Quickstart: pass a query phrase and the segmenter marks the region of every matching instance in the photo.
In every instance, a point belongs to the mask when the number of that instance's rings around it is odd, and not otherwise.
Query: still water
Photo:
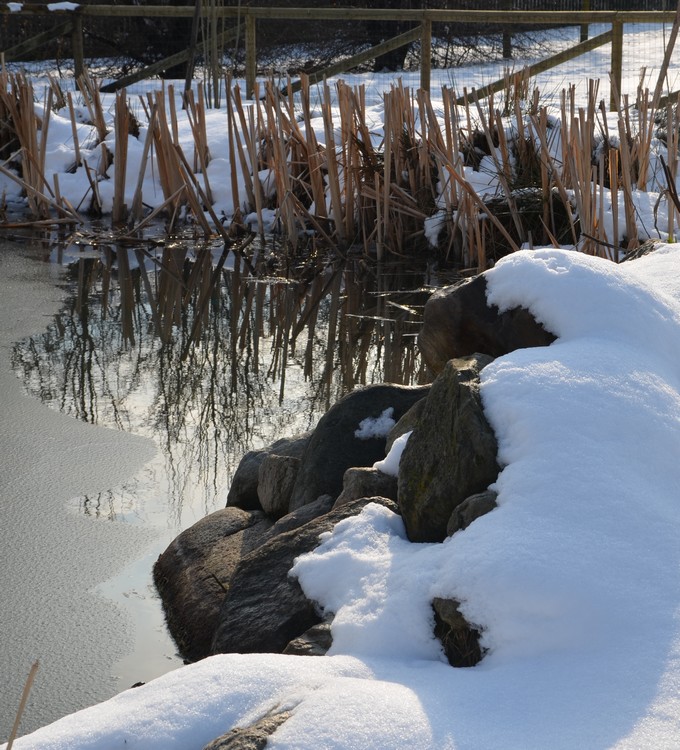
[[[183,529],[225,504],[231,478],[243,453],[312,428],[331,403],[359,384],[383,381],[413,383],[425,380],[414,342],[424,302],[435,279],[427,271],[369,267],[360,259],[341,264],[316,259],[297,264],[231,254],[225,259],[221,248],[190,249],[178,241],[153,250],[73,244],[42,250],[41,261],[60,271],[59,281],[68,291],[66,302],[41,331],[13,345],[10,364],[28,392],[51,408],[78,421],[153,439],[156,456],[124,484],[69,499],[68,512],[74,519],[150,532],[154,542],[130,557],[123,572],[95,588],[95,594],[123,608],[134,623],[134,641],[112,668],[116,691],[152,678],[181,664],[164,629],[161,608],[151,583],[151,566],[162,549]]]
[[[160,527],[174,535],[203,516],[225,505],[230,480],[244,452],[311,429],[331,404],[357,385],[381,381],[416,383],[424,378],[414,344],[426,290],[414,291],[423,279],[405,271],[377,273],[360,265],[326,266],[315,278],[288,278],[230,268],[223,271],[210,293],[199,336],[195,334],[197,300],[190,298],[178,312],[163,340],[153,320],[159,315],[157,288],[165,282],[154,265],[143,284],[138,269],[131,268],[131,292],[127,301],[115,267],[108,273],[100,251],[71,249],[67,252],[52,251],[52,259],[66,265],[69,300],[44,331],[15,345],[12,366],[29,392],[51,407],[80,420],[152,438],[159,448],[158,457],[128,483],[99,494],[73,498],[73,511],[99,519]],[[185,257],[187,275],[195,260]]]

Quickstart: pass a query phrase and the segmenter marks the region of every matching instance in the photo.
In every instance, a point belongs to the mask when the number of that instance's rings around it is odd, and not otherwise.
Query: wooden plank
[[[516,72],[526,74],[529,78],[563,63],[591,51],[596,48],[612,41],[612,32],[609,31],[578,44],[551,57]],[[475,92],[478,99],[482,99],[503,90],[506,85],[506,76],[479,89]],[[465,96],[456,99],[456,104],[461,105],[465,104]]]
[[[308,84],[313,84],[339,74],[388,52],[417,40],[421,38],[422,30],[418,27],[372,47],[362,52],[337,62],[321,70],[307,75]],[[285,95],[289,89],[296,93],[300,89],[302,84],[301,79],[293,82],[291,86],[281,90],[281,93]]]
[[[610,24],[617,20],[623,23],[673,23],[676,11],[497,11],[442,9],[395,9],[327,7],[323,8],[290,8],[230,6],[214,9],[217,17],[246,17],[251,15],[256,18],[314,20],[396,20],[417,22],[428,20],[434,23],[447,22],[523,25],[573,25],[601,23]],[[45,4],[25,3],[20,11],[12,11],[3,2],[0,6],[0,14],[57,15],[79,14],[84,16],[192,18],[195,5],[177,6],[157,5],[123,6],[101,5],[81,5],[76,11],[60,10],[50,11]]]
[[[192,53],[190,49],[186,49],[150,65],[136,72],[120,78],[115,81],[100,88],[101,93],[111,93],[126,87],[132,84],[156,74],[166,69],[183,62],[188,61]],[[238,28],[233,28],[225,31],[218,35],[218,40],[219,44],[232,43],[236,41],[238,33]],[[204,53],[205,43],[196,44],[195,53],[197,55]]]
[[[52,29],[38,34],[21,43],[1,52],[6,62],[17,60],[22,57],[31,53],[36,50],[41,48],[46,44],[52,41],[57,37],[71,33],[73,29],[73,20],[68,20],[55,25]]]

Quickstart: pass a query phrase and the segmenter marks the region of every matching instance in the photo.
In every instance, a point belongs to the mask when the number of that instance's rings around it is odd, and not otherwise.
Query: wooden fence
[[[210,17],[231,20],[245,29],[246,91],[248,97],[252,97],[256,89],[257,59],[257,22],[265,19],[325,21],[329,23],[352,21],[399,21],[414,24],[412,30],[317,73],[310,80],[317,80],[340,73],[399,46],[419,41],[421,52],[420,86],[429,92],[431,71],[432,25],[436,23],[467,24],[505,28],[508,35],[514,28],[581,25],[581,44],[553,58],[547,66],[535,66],[530,72],[537,73],[611,41],[611,67],[613,82],[612,91],[620,89],[623,49],[623,28],[626,23],[673,23],[676,11],[548,10],[516,10],[402,9],[315,7],[296,8],[233,6],[209,8]],[[70,10],[59,7],[52,9],[43,4],[25,4],[18,10],[12,10],[10,4],[1,4],[0,15],[51,16],[55,22],[53,30],[2,52],[5,60],[10,61],[43,43],[46,34],[70,34],[76,76],[84,71],[83,46],[83,25],[88,18],[160,18],[195,19],[201,12],[200,3],[194,6],[142,5],[132,6],[110,5],[82,5]],[[168,59],[115,83],[109,90],[114,90],[158,72],[157,67],[168,63]],[[587,26],[596,23],[610,26],[611,31],[594,39],[587,39]],[[177,54],[186,59],[200,52],[196,49]],[[498,0],[508,7],[524,0]],[[593,3],[597,0],[578,0],[581,6]]]

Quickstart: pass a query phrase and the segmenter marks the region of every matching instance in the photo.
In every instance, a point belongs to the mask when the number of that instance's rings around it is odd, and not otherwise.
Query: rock
[[[227,506],[232,506],[250,510],[261,510],[258,488],[260,468],[266,457],[271,454],[280,456],[301,457],[305,449],[311,433],[307,433],[291,438],[281,438],[265,449],[247,452],[240,462],[234,475],[227,497]]]
[[[261,512],[244,510],[237,508],[225,508],[208,515],[180,534],[159,557],[153,568],[154,582],[162,600],[168,629],[184,658],[193,661],[203,658],[209,654],[221,605],[232,574],[242,555],[256,547],[261,535],[273,524]]]
[[[324,656],[332,645],[331,622],[323,622],[314,626],[309,629],[299,637],[290,641],[283,651],[284,654],[290,655],[313,656]]]
[[[453,667],[470,667],[476,665],[483,658],[483,651],[479,645],[480,631],[469,624],[459,610],[460,603],[453,599],[434,598],[432,604],[435,615],[435,635],[441,642],[448,660]]]
[[[300,465],[300,459],[293,456],[268,453],[264,458],[259,467],[257,492],[261,508],[266,514],[278,519],[287,513],[290,499]]]
[[[319,534],[331,530],[339,520],[358,514],[364,506],[371,502],[378,502],[396,511],[396,505],[387,498],[363,498],[345,504],[294,529],[277,535],[241,559],[231,578],[229,589],[223,600],[212,646],[212,653],[241,653],[266,652],[281,653],[288,643],[322,621],[314,605],[305,597],[297,580],[287,575],[296,557],[312,550],[319,544]]]
[[[345,503],[359,498],[375,496],[387,497],[397,502],[397,479],[371,467],[349,468],[344,474],[342,491],[335,502],[334,508]]]
[[[274,537],[284,532],[295,529],[324,514],[331,510],[335,501],[333,497],[329,495],[323,495],[313,502],[296,510],[289,513],[275,522],[273,526],[262,535],[261,543],[265,543]]]
[[[426,403],[426,396],[423,396],[420,400],[415,403],[398,421],[389,433],[386,442],[386,455],[390,451],[394,443],[398,438],[414,429],[421,416]],[[429,385],[427,392],[429,394]]]
[[[265,750],[269,737],[290,717],[291,712],[285,711],[267,715],[249,727],[235,728],[204,746],[203,750]]]
[[[473,495],[467,498],[455,508],[450,517],[447,527],[447,535],[451,536],[457,531],[467,528],[473,521],[497,507],[497,493],[491,489],[487,491]]]
[[[455,508],[469,496],[484,491],[497,477],[499,469],[496,461],[497,447],[495,436],[484,415],[479,390],[479,372],[492,359],[484,354],[450,361],[432,385],[419,420],[404,449],[399,466],[398,483],[399,505],[409,539],[415,542],[440,542],[447,536],[447,524]]]
[[[304,453],[289,506],[290,510],[294,510],[314,500],[322,494],[329,494],[336,498],[342,491],[343,475],[348,468],[371,465],[385,456],[385,437],[377,437],[366,439],[356,438],[355,433],[361,421],[367,418],[378,418],[388,408],[393,407],[393,418],[396,422],[409,408],[427,392],[428,387],[414,387],[382,384],[370,386],[353,391],[338,402],[321,418],[311,437]]]
[[[418,336],[418,344],[423,359],[436,375],[441,372],[447,361],[479,352],[495,358],[516,349],[537,346],[547,346],[555,340],[555,336],[543,328],[526,309],[519,307],[500,314],[497,306],[489,306],[486,299],[487,279],[483,273],[471,279],[437,291],[428,300],[424,309],[423,325]]]

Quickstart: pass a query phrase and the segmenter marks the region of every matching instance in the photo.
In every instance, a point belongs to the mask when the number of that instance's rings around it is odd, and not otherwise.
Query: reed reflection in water
[[[250,257],[206,245],[197,250],[184,243],[168,243],[156,250],[116,246],[69,249],[76,257],[68,265],[72,296],[44,333],[17,344],[12,364],[30,391],[46,403],[81,420],[152,437],[161,449],[159,458],[121,488],[76,500],[79,511],[96,517],[154,524],[175,532],[225,504],[230,479],[244,452],[312,428],[330,404],[357,385],[384,381],[412,384],[426,380],[414,342],[428,290],[424,271],[372,267],[359,260],[338,265],[309,262],[294,270],[255,253]]]

